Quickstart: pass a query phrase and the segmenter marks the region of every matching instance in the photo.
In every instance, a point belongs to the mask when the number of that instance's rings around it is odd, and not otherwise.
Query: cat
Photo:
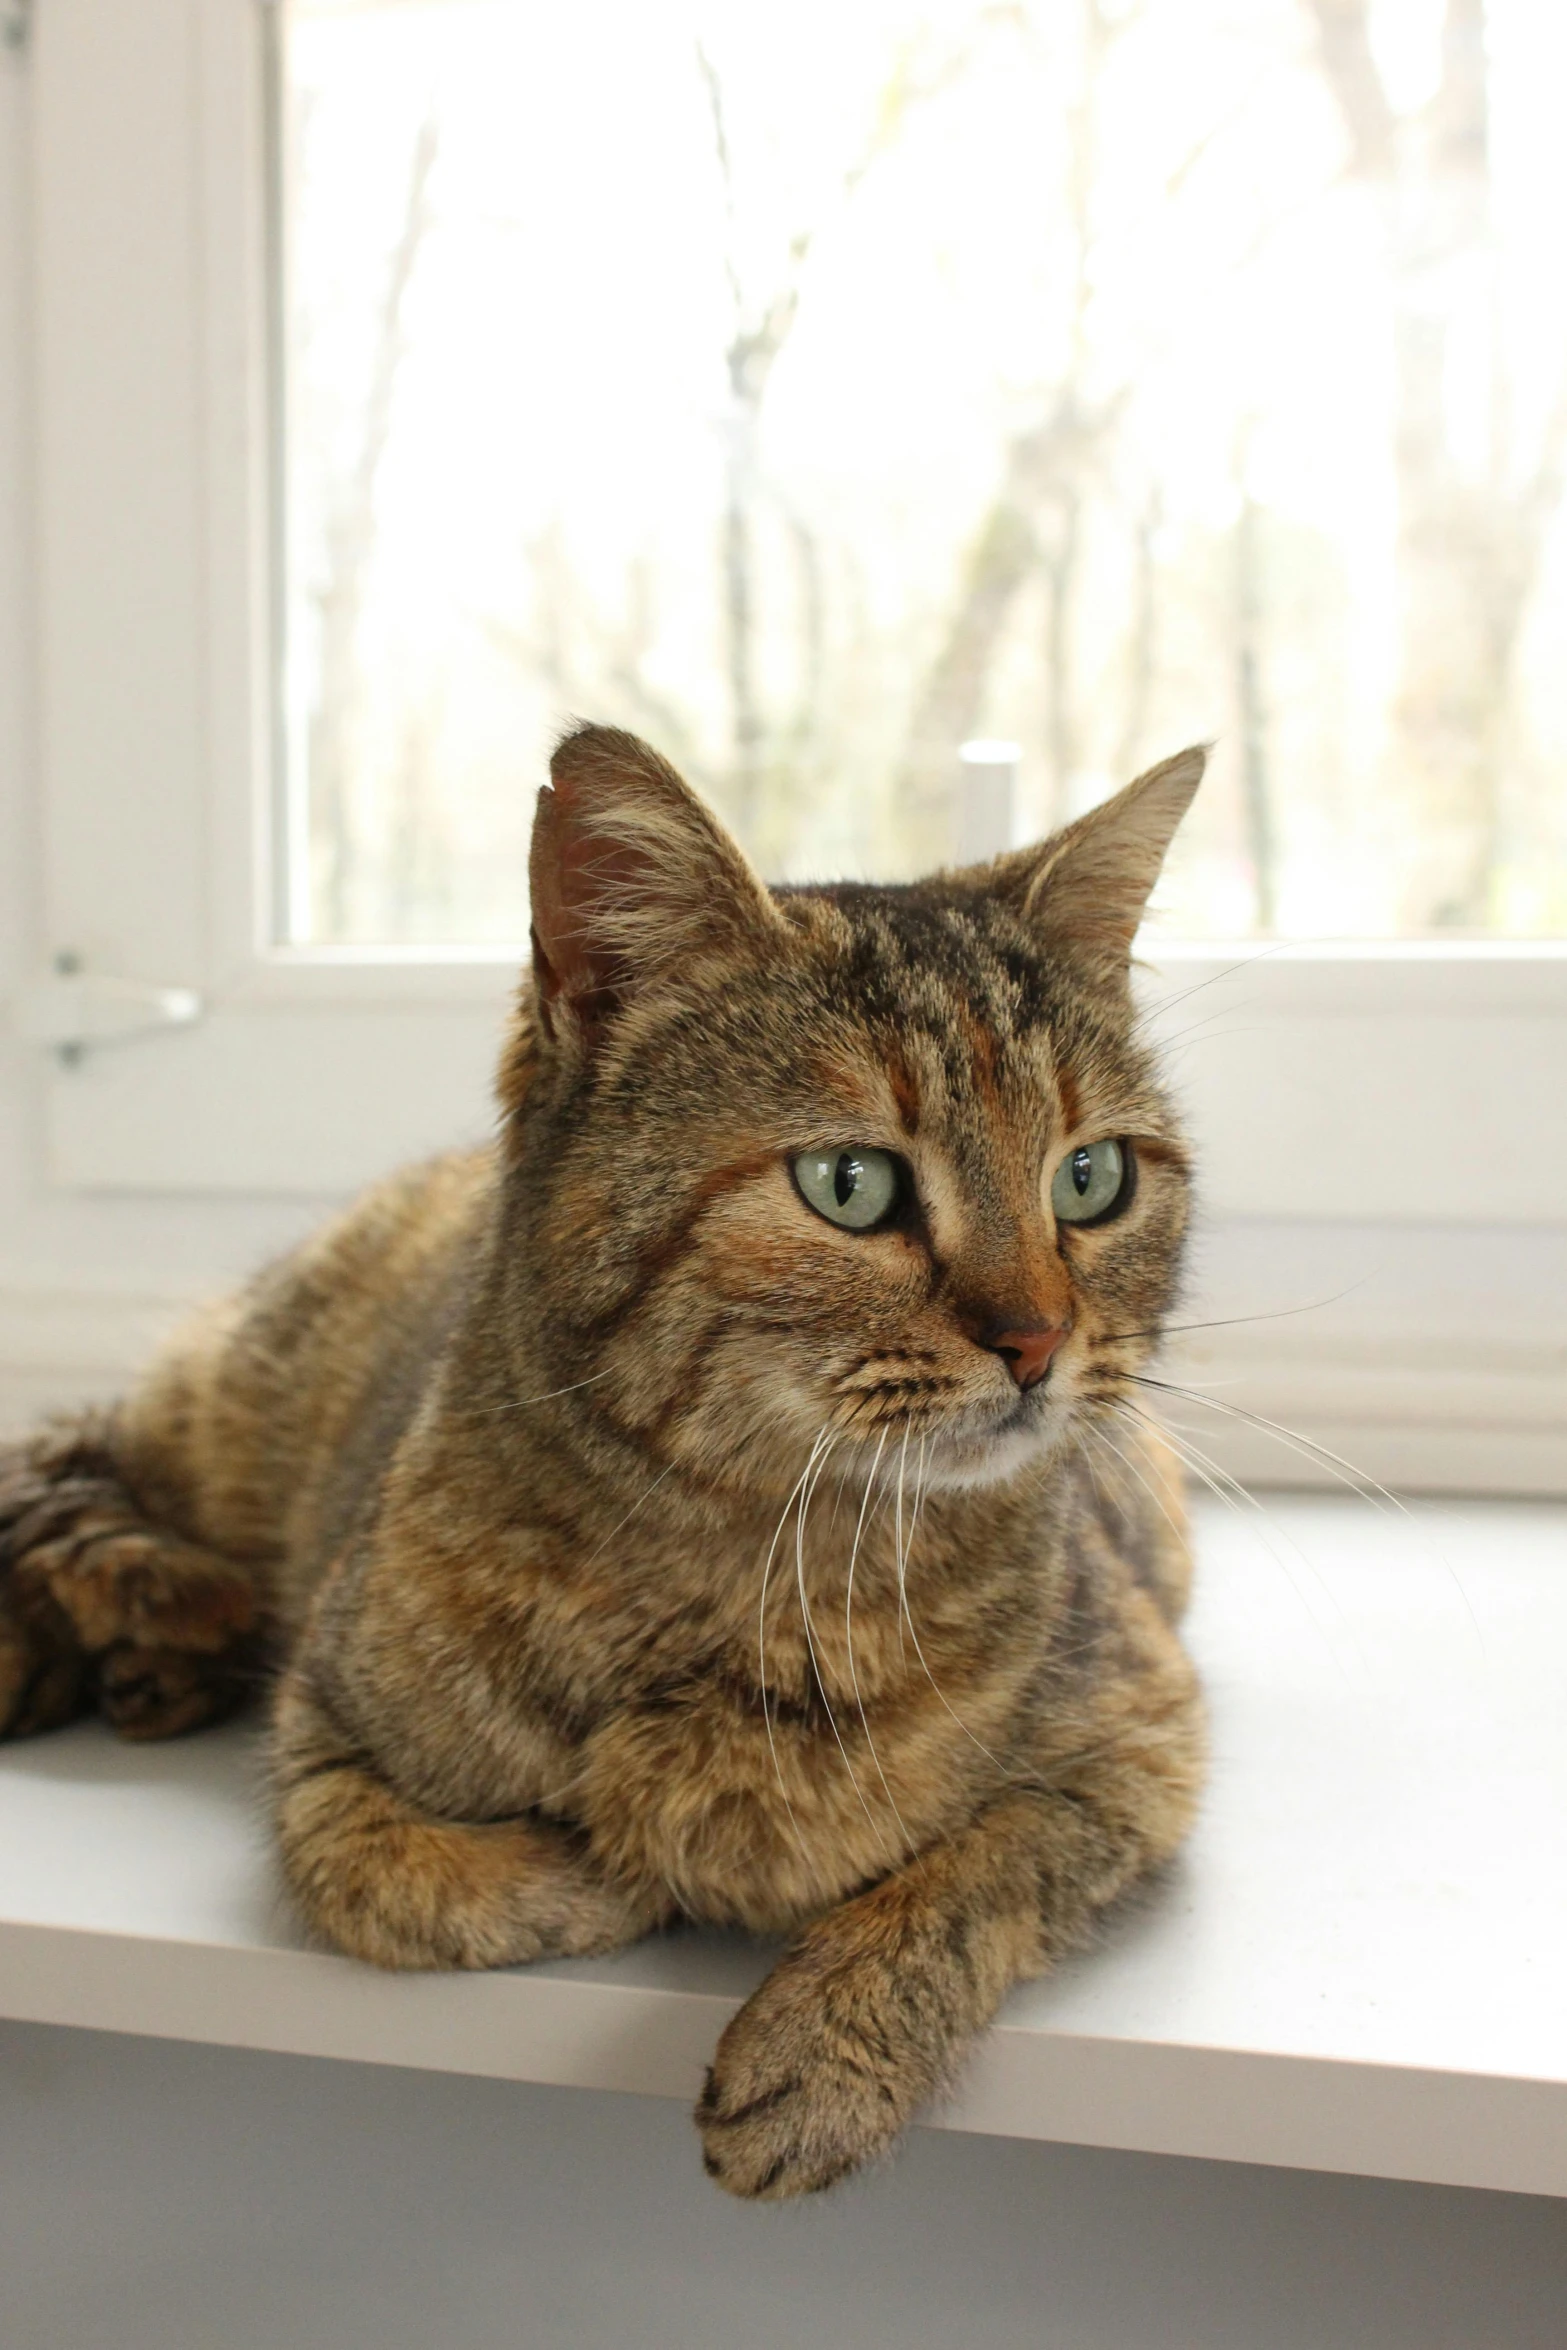
[[[219,1717],[268,1674],[270,1798],[285,1881],[312,1936],[385,1968],[472,1968],[616,1948],[684,1916],[793,1938],[721,2039],[696,2114],[707,2171],[737,2196],[780,2198],[824,2187],[886,2150],[953,2074],[1009,1987],[1081,1940],[1098,1912],[1177,1849],[1193,1818],[1205,1770],[1203,1702],[1176,1630],[1190,1575],[1179,1482],[1171,1455],[1126,1400],[1175,1294],[1189,1199],[1188,1148],[1133,1014],[1130,945],[1204,754],[1178,755],[1041,844],[913,885],[765,887],[697,795],[636,737],[587,725],[560,742],[536,815],[531,861],[533,952],[500,1064],[498,1141],[399,1175],[182,1334],[117,1410],[57,1425],[0,1458],[0,1733],[36,1733],[94,1706],[127,1738],[163,1738]]]

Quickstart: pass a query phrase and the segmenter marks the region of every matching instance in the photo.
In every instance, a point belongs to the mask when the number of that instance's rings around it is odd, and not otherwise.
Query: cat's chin
[[[1069,1415],[1063,1399],[1030,1393],[999,1421],[984,1425],[963,1424],[939,1430],[928,1443],[925,1462],[925,1481],[932,1490],[978,1489],[1004,1483],[1025,1468],[1037,1468],[1063,1448],[1069,1429]]]

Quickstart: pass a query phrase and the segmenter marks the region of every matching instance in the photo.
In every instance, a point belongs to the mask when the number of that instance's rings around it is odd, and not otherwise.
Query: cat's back
[[[449,1154],[398,1173],[361,1196],[344,1213],[178,1333],[121,1411],[120,1454],[146,1503],[197,1541],[268,1567],[285,1620],[297,1606],[363,1511],[449,1335],[489,1222],[496,1181],[495,1154],[490,1149]]]

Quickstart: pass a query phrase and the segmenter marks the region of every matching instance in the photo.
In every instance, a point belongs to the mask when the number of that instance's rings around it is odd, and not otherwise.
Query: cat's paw
[[[100,1655],[123,1643],[215,1657],[242,1644],[257,1630],[258,1602],[254,1580],[241,1568],[162,1529],[112,1522],[100,1528],[90,1515],[55,1539],[29,1550],[15,1571],[47,1593],[71,1624],[78,1642],[91,1654]]]
[[[232,1660],[174,1649],[147,1648],[121,1641],[95,1662],[98,1704],[104,1717],[122,1738],[132,1741],[156,1741],[178,1736],[223,1719],[238,1709],[251,1692],[254,1679],[237,1656]]]
[[[891,2148],[930,2089],[929,2072],[880,2011],[888,1988],[876,1970],[823,1970],[787,1958],[750,1999],[723,2033],[696,2114],[706,2171],[721,2187],[741,2198],[779,2200],[827,2188]]]
[[[0,1590],[0,1739],[20,1738],[62,1726],[82,1712],[89,1700],[85,1660],[72,1642],[44,1622],[24,1620],[8,1603]]]

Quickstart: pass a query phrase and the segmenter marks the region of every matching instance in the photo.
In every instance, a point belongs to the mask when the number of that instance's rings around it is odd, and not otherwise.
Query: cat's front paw
[[[900,2029],[888,2029],[886,1989],[876,1970],[823,1972],[796,1959],[785,1959],[732,2021],[721,2038],[696,2115],[708,2176],[741,2198],[779,2200],[826,2188],[889,2149],[930,2090],[930,2067]]]
[[[61,1627],[23,1617],[8,1605],[0,1584],[0,1740],[23,1737],[64,1725],[83,1711],[89,1700],[86,1660]]]

